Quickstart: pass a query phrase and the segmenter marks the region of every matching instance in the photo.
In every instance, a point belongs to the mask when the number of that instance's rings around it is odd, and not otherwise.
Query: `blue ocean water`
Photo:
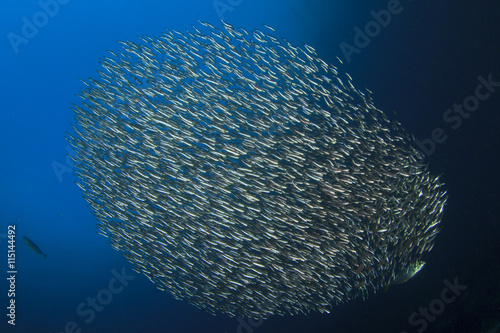
[[[275,0],[190,0],[104,2],[69,0],[25,0],[3,4],[0,16],[1,81],[0,86],[0,247],[1,277],[0,332],[124,332],[228,332],[478,332],[485,331],[499,320],[498,249],[499,192],[500,100],[500,72],[497,33],[498,2],[388,0],[380,1]],[[97,75],[98,59],[119,47],[117,40],[137,40],[140,35],[157,35],[166,29],[184,30],[200,20],[220,26],[220,18],[246,30],[261,29],[265,23],[275,29],[274,36],[287,38],[293,45],[312,45],[323,60],[333,63],[339,57],[358,88],[370,88],[377,106],[415,135],[426,152],[430,170],[443,176],[450,198],[443,221],[443,229],[423,271],[407,283],[373,295],[366,301],[356,300],[334,308],[331,314],[276,317],[260,322],[210,315],[155,288],[149,280],[132,270],[130,264],[108,245],[107,239],[96,234],[96,222],[74,181],[70,147],[65,138],[74,120],[70,105],[79,102],[75,95],[85,86],[81,81]],[[477,86],[494,81],[482,90],[484,97],[471,112],[453,113],[457,118],[445,120],[445,113],[477,93]],[[467,288],[458,292],[456,299],[439,307],[442,289],[455,280]],[[8,268],[8,226],[15,226],[15,268]],[[48,258],[35,253],[22,241],[22,236],[28,236]],[[440,142],[433,139],[435,129],[441,129],[447,137]],[[15,321],[7,316],[11,300],[15,300]],[[15,275],[15,295],[9,295],[10,275]],[[390,9],[395,12],[385,22],[380,13]],[[370,28],[372,37],[363,39],[358,33]],[[427,318],[420,308],[430,308]]]

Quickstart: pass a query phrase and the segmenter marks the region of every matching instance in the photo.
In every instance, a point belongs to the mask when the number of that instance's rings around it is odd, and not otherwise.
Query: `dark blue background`
[[[63,136],[71,131],[72,113],[69,105],[79,101],[75,95],[83,86],[80,80],[95,77],[99,58],[118,47],[117,40],[138,41],[137,35],[157,35],[165,29],[184,30],[199,19],[219,25],[219,18],[211,0],[115,1],[73,0],[59,6],[58,11],[16,54],[7,36],[11,32],[20,35],[24,16],[30,21],[42,8],[36,0],[4,2],[0,15],[0,116],[0,249],[1,275],[6,277],[7,245],[7,225],[15,224],[17,229],[17,326],[6,325],[7,287],[5,277],[0,284],[0,332],[63,332],[66,322],[75,321],[84,332],[208,332],[229,333],[238,332],[238,320],[220,316],[213,317],[156,289],[147,279],[131,271],[130,265],[108,245],[105,238],[96,234],[96,222],[75,184],[67,158],[69,147]],[[498,38],[498,1],[401,1],[403,11],[342,68],[353,76],[356,87],[371,89],[376,105],[421,140],[429,137],[433,129],[441,127],[449,137],[426,159],[433,174],[441,174],[449,194],[442,230],[422,272],[409,282],[371,296],[367,301],[356,300],[337,307],[328,315],[274,317],[255,327],[252,332],[415,332],[408,322],[409,315],[439,296],[445,279],[458,281],[468,286],[467,290],[427,327],[426,332],[481,332],[499,321],[499,201],[500,91],[496,91],[455,131],[442,118],[444,111],[473,93],[480,75],[500,81]],[[244,0],[223,16],[226,21],[249,30],[269,25],[276,29],[275,36],[287,38],[294,45],[306,44],[315,47],[320,57],[333,63],[337,56],[344,59],[339,45],[342,41],[353,45],[356,26],[362,28],[373,19],[369,11],[386,9],[388,1],[266,0]],[[108,286],[113,270],[124,269],[136,277],[88,324],[75,311],[78,305]],[[21,239],[21,234],[29,237],[49,256],[46,260],[30,251]],[[68,169],[58,178],[54,165]]]

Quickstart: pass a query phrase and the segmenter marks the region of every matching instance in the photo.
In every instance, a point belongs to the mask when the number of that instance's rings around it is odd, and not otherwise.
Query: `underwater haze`
[[[432,1],[220,0],[109,2],[66,0],[28,0],[5,3],[1,15],[0,147],[2,184],[0,188],[1,332],[88,333],[197,332],[223,333],[340,332],[497,332],[500,328],[499,247],[500,149],[500,48],[496,39],[498,2]]]

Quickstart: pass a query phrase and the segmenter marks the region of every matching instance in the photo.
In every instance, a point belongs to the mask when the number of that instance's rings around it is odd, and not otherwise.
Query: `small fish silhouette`
[[[43,256],[44,256],[45,260],[47,257],[48,256],[44,254],[35,243],[28,238],[24,236],[22,236],[22,237],[24,241],[30,249],[34,252]]]

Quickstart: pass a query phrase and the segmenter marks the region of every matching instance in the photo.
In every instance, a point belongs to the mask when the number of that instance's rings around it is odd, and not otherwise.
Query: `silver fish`
[[[23,239],[27,246],[34,252],[43,256],[45,260],[47,258],[47,254],[46,256],[33,241],[28,238],[24,236],[22,236]]]
[[[314,311],[329,312],[334,305],[358,297],[362,298],[409,273],[403,267],[410,267],[431,250],[440,227],[446,196],[438,177],[432,176],[421,162],[422,155],[413,147],[411,138],[398,123],[392,122],[372,103],[371,92],[357,90],[350,75],[318,58],[312,46],[295,47],[285,40],[279,40],[261,31],[248,32],[225,23],[223,32],[206,22],[186,32],[168,31],[156,38],[144,36],[139,43],[123,42],[122,49],[101,62],[103,69],[98,78],[88,80],[80,95],[81,103],[74,106],[76,124],[75,133],[68,137],[76,153],[74,158],[77,182],[98,221],[99,233],[109,238],[111,246],[122,254],[160,289],[209,312],[254,318]]]

